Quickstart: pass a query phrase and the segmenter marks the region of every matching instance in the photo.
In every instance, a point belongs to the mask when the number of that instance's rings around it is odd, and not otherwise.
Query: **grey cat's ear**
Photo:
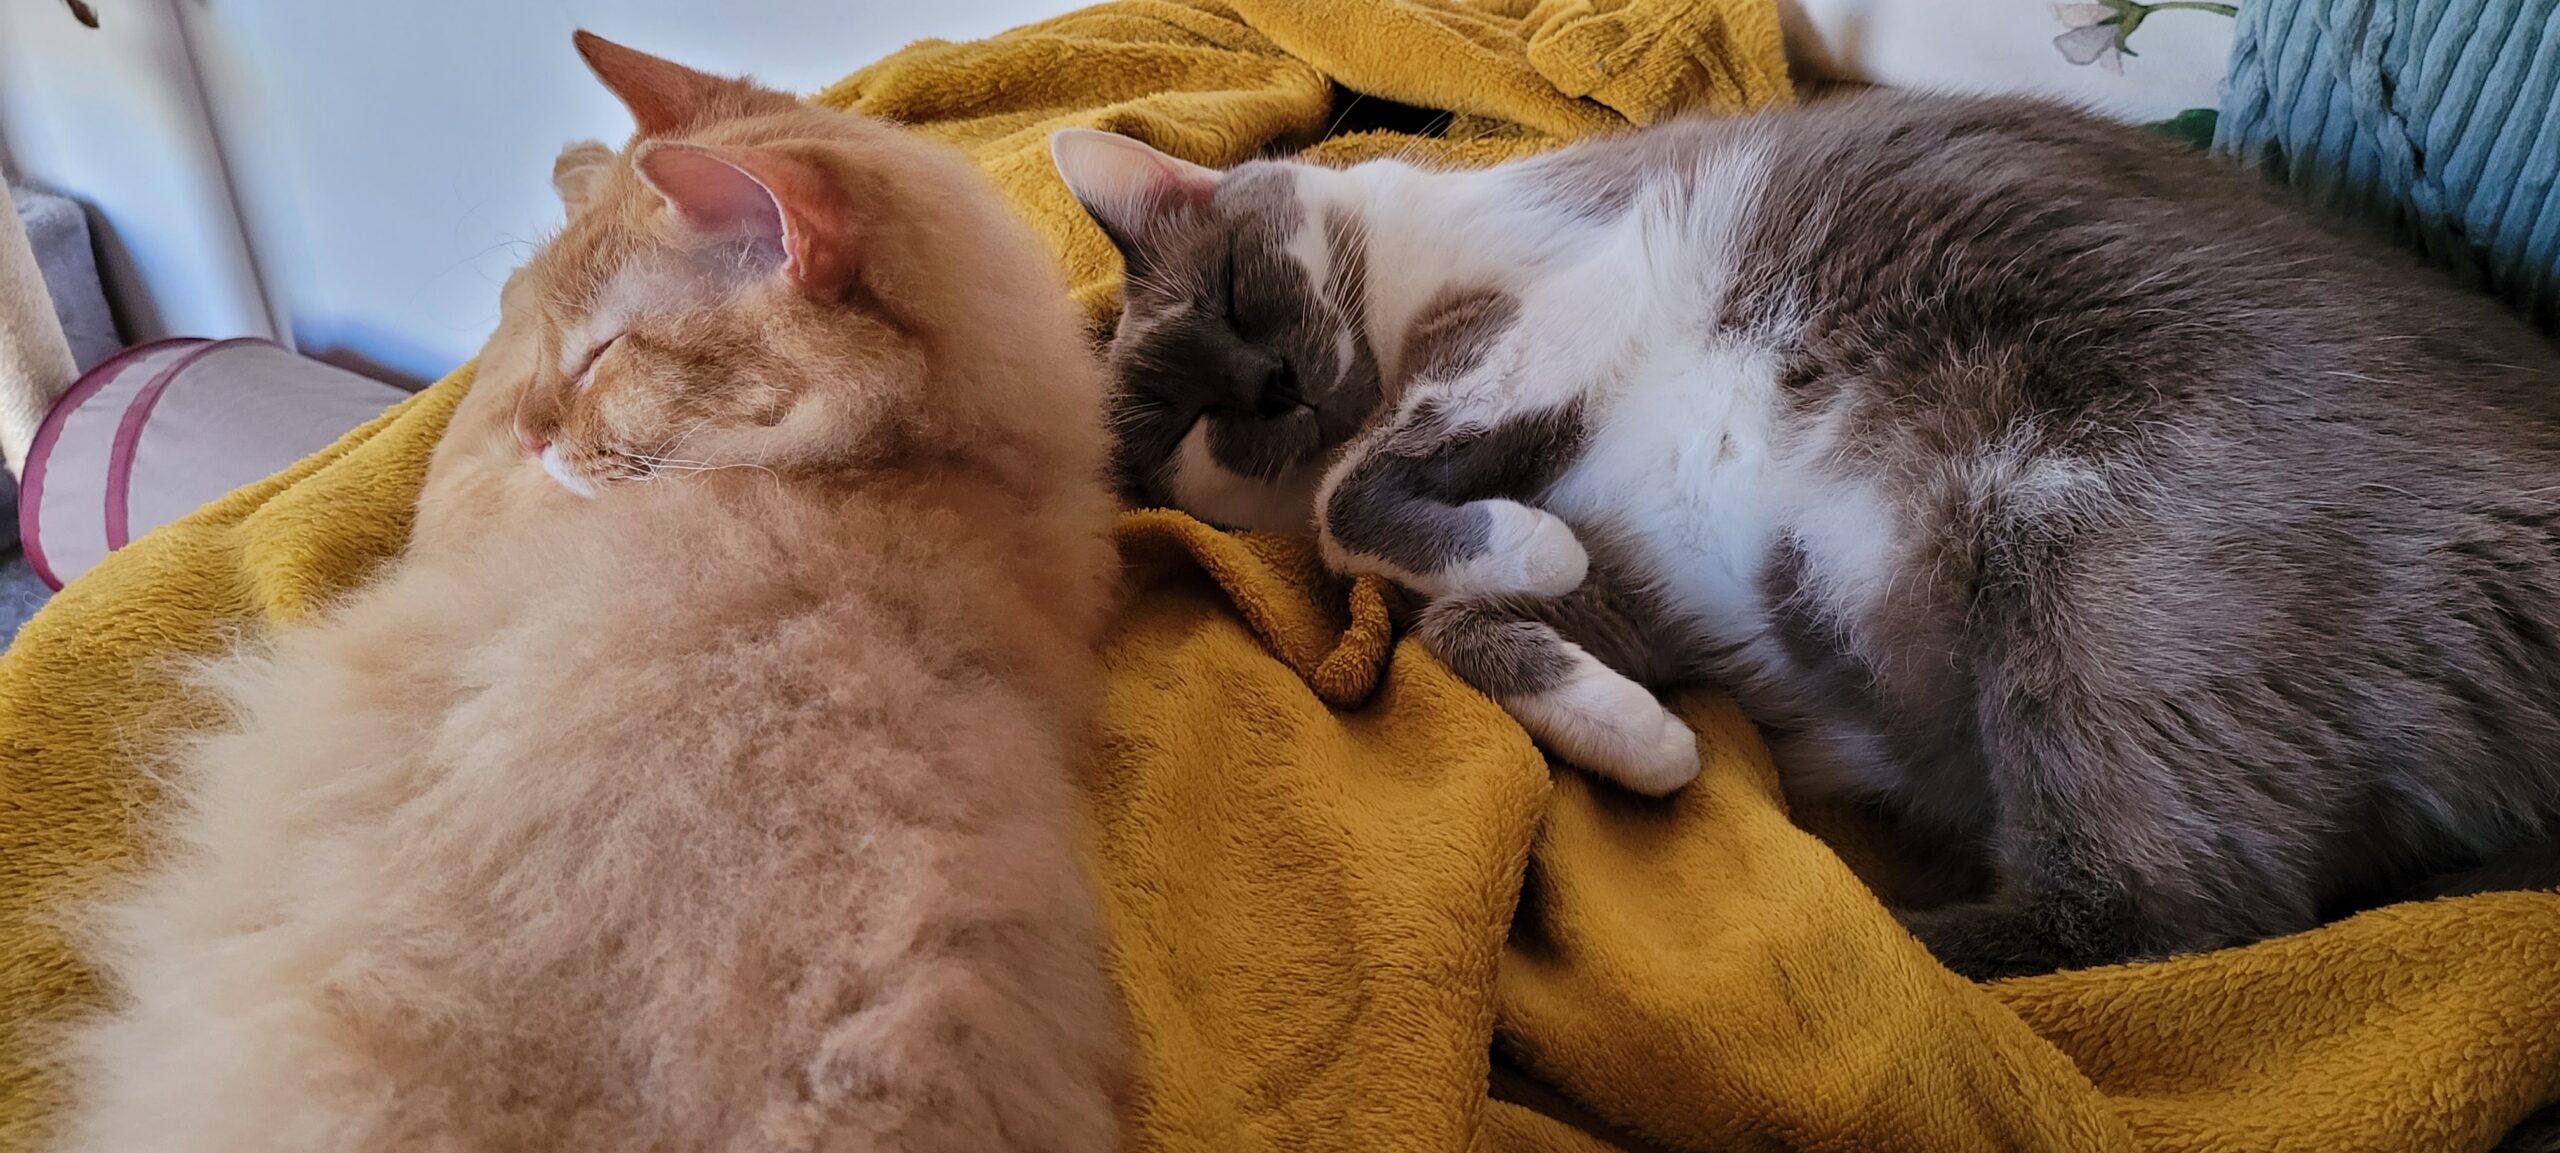
[[[611,174],[614,152],[600,142],[589,140],[569,144],[556,158],[552,177],[554,185],[569,213],[575,214],[581,211],[599,195]]]
[[[1145,251],[1167,226],[1187,220],[1207,205],[1221,177],[1217,171],[1165,154],[1140,141],[1112,133],[1083,129],[1064,129],[1051,136],[1052,159],[1065,184],[1128,258]]]

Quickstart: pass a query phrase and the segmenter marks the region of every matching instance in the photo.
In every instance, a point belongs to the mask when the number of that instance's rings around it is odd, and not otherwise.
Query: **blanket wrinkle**
[[[1549,1153],[1764,1150],[2352,1151],[2486,1150],[2516,1118],[2560,1096],[2560,893],[2511,893],[2385,908],[2307,934],[2191,958],[1974,986],[1931,962],[1814,829],[1822,814],[1787,812],[1764,746],[1730,702],[1702,692],[1676,702],[1701,735],[1702,778],[1675,799],[1639,800],[1546,762],[1518,726],[1396,631],[1399,598],[1378,583],[1333,578],[1304,538],[1221,533],[1175,512],[1144,509],[1120,522],[1131,599],[1110,643],[1102,749],[1084,776],[1092,855],[1142,1062],[1128,1126],[1132,1150]],[[1788,100],[1772,0],[1116,0],[984,40],[918,43],[818,94],[818,102],[894,118],[971,152],[1051,245],[1104,334],[1120,267],[1047,166],[1046,135],[1066,126],[1111,127],[1208,165],[1299,148],[1323,164],[1399,155],[1438,165],[1483,165],[1677,115],[1730,113]],[[147,766],[170,739],[217,716],[178,688],[173,669],[257,630],[298,626],[399,552],[428,455],[471,377],[467,368],[316,457],[148,536],[73,584],[27,627],[0,665],[0,1011],[0,1147],[32,1147],[56,1098],[39,1049],[44,1032],[102,995],[63,937],[55,910],[136,861],[136,823],[158,799]],[[1363,122],[1354,100],[1423,110],[1404,132]]]

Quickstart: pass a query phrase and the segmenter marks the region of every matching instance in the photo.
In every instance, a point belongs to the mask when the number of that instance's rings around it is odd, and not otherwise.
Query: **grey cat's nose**
[[[1257,414],[1267,418],[1281,415],[1303,406],[1303,399],[1299,391],[1294,368],[1284,359],[1275,359],[1266,372],[1254,399],[1254,408]]]

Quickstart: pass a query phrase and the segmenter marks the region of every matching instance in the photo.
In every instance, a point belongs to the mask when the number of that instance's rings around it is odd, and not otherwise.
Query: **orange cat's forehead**
[[[653,270],[679,263],[667,242],[655,235],[640,213],[621,213],[609,202],[574,220],[525,265],[531,303],[546,329],[588,324],[592,314],[614,300],[623,300],[622,313],[631,314],[630,300],[637,295],[637,282],[668,282],[668,274],[653,274]]]
[[[572,220],[527,266],[547,304],[588,299],[625,264],[646,248],[643,232],[632,226],[643,221],[621,204],[609,202]]]

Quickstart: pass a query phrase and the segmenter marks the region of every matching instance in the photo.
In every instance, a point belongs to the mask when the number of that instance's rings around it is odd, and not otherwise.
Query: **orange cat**
[[[504,324],[432,469],[412,553],[325,619],[218,668],[236,723],[193,746],[172,773],[180,812],[151,872],[96,920],[114,1007],[73,1037],[62,1148],[103,1153],[1114,1149],[1128,1060],[1093,894],[1079,864],[1072,768],[1087,749],[1112,580],[1097,373],[1045,254],[960,156],[897,131],[580,36],[580,50],[639,123],[629,150],[571,149],[557,175],[571,219],[508,288]]]

